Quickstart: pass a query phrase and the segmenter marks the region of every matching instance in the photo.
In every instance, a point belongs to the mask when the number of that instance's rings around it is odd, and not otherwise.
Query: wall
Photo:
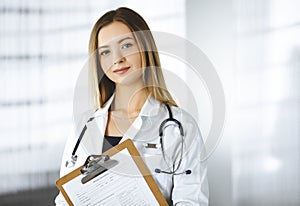
[[[91,29],[96,20],[106,11],[123,6],[127,6],[142,14],[153,30],[173,32],[180,36],[185,34],[185,8],[183,0],[161,2],[157,1],[146,2],[126,1],[86,1],[80,0],[62,1],[10,0],[0,2],[0,89],[1,93],[0,98],[0,165],[4,165],[0,171],[0,195],[17,194],[23,191],[49,187],[53,188],[58,175],[63,150],[66,139],[73,128],[73,100],[74,88],[80,71],[88,58],[88,41]],[[9,196],[11,201],[16,198]]]
[[[208,56],[214,64],[224,86],[227,103],[227,115],[224,133],[217,149],[209,160],[209,175],[211,198],[211,205],[292,205],[300,205],[299,157],[300,146],[299,141],[299,76],[299,52],[300,16],[296,9],[299,3],[295,0],[285,1],[277,1],[215,0],[209,1],[201,0],[199,1],[187,1],[187,37],[197,44]]]

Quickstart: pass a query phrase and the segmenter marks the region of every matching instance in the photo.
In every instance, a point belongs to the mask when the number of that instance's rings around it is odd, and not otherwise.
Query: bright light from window
[[[281,166],[281,162],[277,159],[273,157],[266,157],[263,161],[263,168],[266,172],[271,173],[278,171]]]

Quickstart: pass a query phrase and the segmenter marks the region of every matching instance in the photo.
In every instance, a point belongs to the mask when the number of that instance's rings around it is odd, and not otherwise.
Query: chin
[[[121,85],[127,85],[125,86],[136,85],[138,82],[138,84],[143,83],[143,73],[138,70],[139,71],[135,71],[128,73],[130,74],[127,74],[121,78],[118,78],[118,80],[119,81],[115,82]]]

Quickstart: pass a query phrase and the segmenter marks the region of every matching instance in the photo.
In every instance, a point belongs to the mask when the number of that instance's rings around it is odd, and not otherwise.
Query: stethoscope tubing
[[[156,167],[155,172],[159,173],[174,174],[174,175],[179,174],[184,174],[182,173],[190,174],[191,170],[186,170],[190,172],[189,173],[185,172],[180,173],[176,173],[180,166],[182,161],[183,152],[184,136],[184,131],[181,122],[174,118],[173,119],[173,114],[169,105],[165,104],[166,107],[168,111],[169,117],[170,118],[165,119],[160,125],[159,130],[159,134],[161,147],[164,161],[167,163],[165,155],[165,150],[163,138],[164,134],[164,131],[168,122],[174,122],[177,126],[180,132],[181,140],[181,152],[179,161],[175,170],[175,161],[172,166],[173,170],[169,172],[161,170],[157,168]],[[71,161],[67,161],[66,164],[66,168],[71,162],[73,166],[74,165],[76,164],[77,158],[76,152],[82,140],[87,129],[87,123],[88,123],[95,119],[92,117],[90,118],[89,118],[82,130],[73,149],[71,156]]]

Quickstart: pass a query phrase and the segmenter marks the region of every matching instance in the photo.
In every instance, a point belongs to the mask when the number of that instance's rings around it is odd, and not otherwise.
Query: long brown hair
[[[115,21],[119,21],[127,25],[133,33],[139,47],[139,49],[142,53],[142,65],[146,67],[144,74],[144,83],[150,95],[155,99],[162,103],[166,103],[173,106],[177,106],[171,95],[167,90],[161,67],[160,61],[155,42],[150,30],[144,19],[136,12],[126,7],[122,7],[115,10],[110,11],[104,14],[95,24],[90,35],[89,46],[89,52],[90,56],[95,55],[95,61],[92,73],[90,75],[93,91],[95,91],[94,95],[95,109],[103,106],[115,91],[115,83],[110,80],[104,73],[101,67],[97,47],[98,49],[98,35],[100,30],[105,26]]]

